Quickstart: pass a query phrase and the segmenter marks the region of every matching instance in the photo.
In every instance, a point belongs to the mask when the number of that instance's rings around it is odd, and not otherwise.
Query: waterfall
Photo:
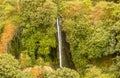
[[[71,58],[70,47],[69,43],[66,42],[66,37],[65,32],[62,32],[60,24],[60,20],[58,17],[56,21],[57,23],[57,30],[58,44],[59,58],[59,66],[60,68],[64,67],[71,68],[75,68]],[[62,39],[62,37],[63,37],[63,38]]]
[[[58,39],[58,43],[59,55],[59,65],[61,69],[62,67],[62,42],[61,33],[61,29],[59,23],[59,19],[57,17],[57,29]]]

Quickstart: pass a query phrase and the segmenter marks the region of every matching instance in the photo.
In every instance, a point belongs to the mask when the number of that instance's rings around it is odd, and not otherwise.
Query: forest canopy
[[[30,78],[34,78],[35,75],[38,78],[53,78],[57,76],[63,78],[63,76],[71,78],[77,77],[84,78],[120,78],[120,68],[119,70],[120,64],[120,8],[120,0],[0,0],[0,60],[5,59],[3,60],[7,61],[9,57],[18,64],[19,63],[17,69],[21,72],[19,75],[17,71],[11,74],[17,73],[18,75],[14,77],[17,78],[25,70],[31,67],[32,74],[26,74],[23,76],[29,76]],[[62,58],[66,68],[56,69],[59,68],[59,53],[58,49],[59,47],[57,35],[58,31],[56,26],[57,24],[57,20],[58,18],[61,30],[62,42],[61,40],[62,46],[62,50],[63,54]],[[3,78],[10,76],[9,74],[4,74]],[[0,78],[2,74],[3,76],[3,71],[0,71]],[[44,67],[48,66],[49,71]],[[4,69],[4,63],[3,66],[0,70]],[[12,63],[12,64],[14,68],[14,63]],[[3,56],[7,53],[8,55]],[[1,62],[0,66],[2,66]],[[11,66],[12,69],[12,65]]]

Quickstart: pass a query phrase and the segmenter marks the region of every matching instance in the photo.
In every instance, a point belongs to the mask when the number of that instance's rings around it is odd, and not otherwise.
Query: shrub
[[[20,61],[20,64],[21,68],[25,68],[31,66],[32,62],[31,64],[31,58],[26,54],[21,53],[19,61]]]
[[[20,73],[19,75],[20,71],[21,73],[18,61],[14,59],[14,57],[8,54],[1,54],[0,57],[0,78],[19,78]]]
[[[44,76],[44,78],[79,78],[79,74],[75,71],[71,69],[65,68],[60,68],[55,71],[46,73]]]
[[[116,56],[114,60],[114,64],[109,68],[109,72],[113,74],[115,74],[116,78],[120,78],[120,56]]]
[[[98,68],[95,66],[88,68],[84,78],[115,78],[114,74],[105,73],[101,70],[103,69]]]
[[[32,73],[28,72],[22,72],[21,74],[21,78],[36,78]]]

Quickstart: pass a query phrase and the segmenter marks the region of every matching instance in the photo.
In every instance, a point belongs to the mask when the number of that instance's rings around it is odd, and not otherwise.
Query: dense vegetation
[[[57,69],[56,71],[45,73],[44,78],[79,78],[79,74],[75,71],[67,68],[63,68],[61,69]]]
[[[34,78],[35,75],[38,78],[43,78],[41,77],[50,78],[54,78],[58,77],[63,78],[119,78],[120,76],[120,38],[120,0],[0,0],[0,57],[0,78]],[[58,67],[59,63],[58,46],[57,39],[56,20],[58,17],[60,20],[60,25],[62,30],[63,44],[63,50],[67,55],[69,62],[71,68],[74,68],[74,70],[72,69],[65,68],[54,70],[54,68]],[[43,66],[43,68],[40,67],[34,68],[36,66]],[[50,66],[46,69],[44,66]],[[23,71],[29,68],[31,70]],[[51,66],[53,69],[48,68]],[[32,72],[33,74],[29,73],[28,72]],[[13,55],[15,58],[14,60]]]
[[[93,8],[91,2],[76,2],[74,3],[70,2],[66,2],[64,9],[63,7],[61,13],[63,17],[63,30],[66,32],[67,36],[67,41],[70,45],[71,53],[72,53],[73,61],[75,65],[78,69],[78,71],[82,70],[87,67],[85,65],[92,64],[98,65],[104,64],[101,66],[108,67],[111,65],[112,61],[111,57],[112,58],[113,58],[119,54],[119,29],[120,23],[119,23],[120,5],[110,2],[101,2],[97,3]],[[103,61],[99,64],[100,60],[102,60]],[[107,60],[103,59],[105,58],[109,58]],[[79,7],[79,8],[76,7],[80,6]],[[99,62],[96,61],[99,60]],[[74,12],[76,13],[73,13]],[[106,63],[107,62],[109,63]]]

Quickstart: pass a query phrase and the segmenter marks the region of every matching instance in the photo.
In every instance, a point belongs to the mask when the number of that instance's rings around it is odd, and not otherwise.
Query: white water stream
[[[62,44],[61,31],[60,24],[59,23],[59,19],[57,17],[57,29],[58,39],[58,43],[59,55],[59,65],[61,69],[62,67]]]

